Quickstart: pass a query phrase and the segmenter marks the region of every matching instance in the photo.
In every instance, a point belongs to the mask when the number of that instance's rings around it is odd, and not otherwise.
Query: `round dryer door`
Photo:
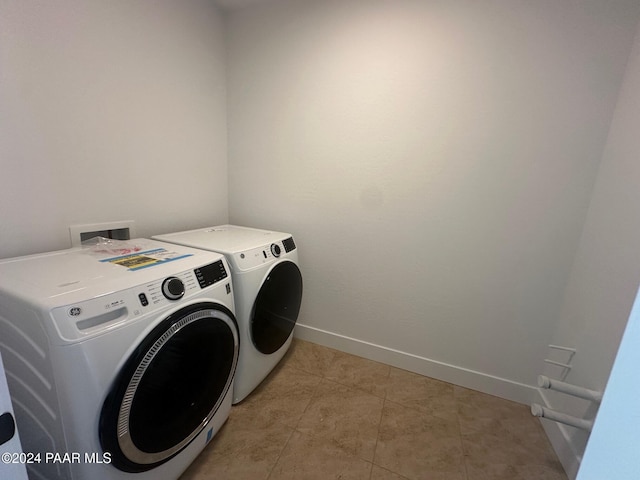
[[[233,314],[223,306],[206,302],[185,307],[166,318],[141,342],[119,373],[103,405],[100,420],[100,439],[103,449],[111,453],[113,466],[127,472],[140,472],[149,470],[165,462],[178,453],[201,432],[218,409],[231,385],[238,357],[238,330]]]
[[[293,330],[300,310],[302,295],[302,277],[299,269],[296,264],[290,261],[284,261],[275,265],[265,279],[255,300],[251,322],[251,335],[253,343],[257,350],[264,354],[272,354],[285,344]]]

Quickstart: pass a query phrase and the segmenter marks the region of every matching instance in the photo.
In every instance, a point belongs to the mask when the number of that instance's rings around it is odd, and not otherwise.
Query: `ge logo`
[[[71,309],[70,307],[69,314],[71,316],[78,316],[80,315],[82,311],[80,307],[72,307]]]

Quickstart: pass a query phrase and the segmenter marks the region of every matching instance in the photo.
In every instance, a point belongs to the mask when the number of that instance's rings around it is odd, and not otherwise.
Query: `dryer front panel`
[[[117,377],[103,405],[100,420],[100,440],[104,450],[111,453],[113,467],[129,472],[140,472],[149,470],[165,462],[185,448],[205,427],[224,399],[231,386],[238,358],[239,346],[237,326],[232,312],[220,304],[202,302],[180,309],[161,322],[138,346]]]
[[[303,286],[301,273],[296,264],[290,261],[284,261],[277,264],[270,270],[257,295],[253,308],[250,325],[252,342],[257,350],[264,354],[272,354],[283,346],[291,334],[297,320],[301,304]]]

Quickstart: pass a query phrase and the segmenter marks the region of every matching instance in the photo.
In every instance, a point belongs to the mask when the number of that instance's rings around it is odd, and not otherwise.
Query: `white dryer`
[[[291,343],[301,304],[303,284],[298,262],[298,253],[292,234],[230,225],[222,225],[207,228],[156,236],[152,238],[164,241],[223,253],[229,262],[235,289],[236,312],[240,331],[240,354],[234,387],[233,404],[238,403],[254,390],[283,357]]]
[[[98,252],[94,249],[78,248],[0,261],[0,345],[30,479],[114,480],[175,480],[188,466],[227,419],[231,406],[233,382],[239,351],[239,336],[235,319],[231,276],[224,255],[139,238],[128,243],[134,247],[128,253]]]

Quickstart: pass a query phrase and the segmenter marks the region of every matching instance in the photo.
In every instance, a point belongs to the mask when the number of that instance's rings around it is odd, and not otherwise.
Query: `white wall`
[[[640,119],[640,23],[638,29],[597,178],[583,232],[568,283],[553,343],[577,348],[572,368],[565,381],[596,390],[604,390],[640,281],[640,219],[638,215],[640,200],[640,138],[638,134]],[[544,397],[550,406],[579,417],[593,418],[597,410],[591,404],[547,391]],[[586,432],[563,426],[561,430],[568,443],[566,460],[574,456],[574,461],[568,464],[567,470],[575,470],[587,440]],[[562,373],[550,367],[548,374],[557,376]],[[546,424],[553,439],[553,425]],[[586,475],[582,478],[603,478]],[[621,478],[612,473],[609,478]]]
[[[103,1],[98,0],[72,1],[2,0],[0,10],[0,258],[70,246],[68,225],[134,219],[140,236],[227,220],[226,100],[223,25],[215,6],[206,0],[135,2],[127,0]]]
[[[554,328],[640,10],[638,1],[561,1],[531,2],[493,1],[330,0],[324,1],[282,1],[232,12],[228,18],[229,152],[230,221],[293,232],[299,243],[306,290],[298,333],[315,339],[422,371],[527,402],[538,373]],[[500,392],[495,383],[509,384]],[[475,370],[484,378],[473,380]]]

